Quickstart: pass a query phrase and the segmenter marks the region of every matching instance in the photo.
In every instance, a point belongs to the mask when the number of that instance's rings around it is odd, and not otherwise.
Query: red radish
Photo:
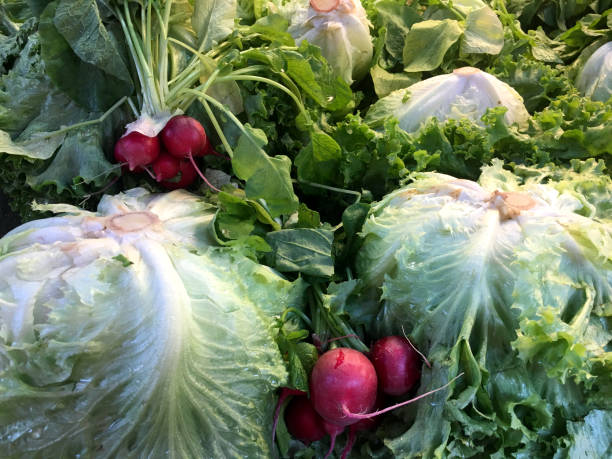
[[[115,143],[114,150],[114,157],[120,163],[127,163],[129,170],[133,171],[140,166],[145,166],[150,164],[156,159],[160,152],[160,145],[158,137],[149,137],[136,131],[133,131],[122,137]]]
[[[307,444],[321,439],[326,435],[326,431],[323,426],[323,420],[315,410],[307,396],[303,395],[301,396],[295,396],[288,405],[285,411],[285,423],[290,434],[295,438]]]
[[[152,167],[154,174],[155,179],[159,182],[165,181],[173,178],[179,173],[180,167],[180,160],[177,158],[164,152],[163,151],[153,163]]]
[[[400,403],[372,412],[371,411],[375,404],[377,391],[377,376],[373,365],[363,354],[355,350],[347,348],[336,348],[325,353],[318,359],[311,373],[310,386],[311,399],[316,411],[327,421],[340,426],[346,426],[354,424],[360,420],[372,418],[414,402],[446,388],[464,374],[461,373],[442,386]]]
[[[373,430],[377,427],[380,422],[381,418],[377,417],[372,418],[362,419],[355,423],[350,426],[351,431],[360,432]],[[378,391],[375,403],[372,411],[376,411],[382,408],[385,404],[387,398],[385,394],[379,391]]]
[[[318,12],[329,12],[337,8],[341,0],[310,0],[310,4],[313,9]]]
[[[358,351],[348,348],[337,348],[326,352],[318,359],[312,371],[310,381],[310,391],[313,404],[318,413],[327,421],[340,426],[345,426],[355,423],[360,419],[351,417],[351,413],[367,413],[371,411],[375,404],[377,392],[377,378],[375,368],[365,355]]]
[[[202,156],[208,152],[209,146],[209,142],[203,126],[198,121],[191,117],[183,115],[178,115],[170,119],[161,131],[160,136],[163,143],[168,153],[179,158],[186,158],[190,156]]]
[[[179,160],[179,172],[180,176],[173,177],[173,179],[163,180],[159,183],[167,189],[172,190],[180,188],[184,188],[188,186],[193,183],[197,175],[197,172],[190,160]]]
[[[280,415],[281,407],[283,403],[288,397],[292,395],[301,396],[306,396],[306,392],[300,391],[300,390],[283,387],[280,394],[275,410],[274,420],[273,423],[272,441],[274,444],[276,428],[278,424],[278,420]]]
[[[161,140],[169,154],[181,159],[187,158],[191,164],[194,173],[200,176],[207,185],[212,189],[218,192],[221,191],[213,186],[199,169],[195,162],[194,157],[203,156],[210,153],[211,147],[203,127],[198,121],[191,117],[183,115],[179,115],[171,118],[166,124],[160,133]],[[171,184],[168,188],[173,189]],[[184,184],[179,187],[187,186]],[[188,184],[192,182],[195,177]]]
[[[371,349],[371,358],[378,377],[380,389],[386,394],[396,396],[402,395],[406,393],[415,386],[420,377],[421,360],[417,352],[406,338],[399,336],[386,336],[375,342]]]
[[[326,433],[330,434],[330,447],[328,451],[324,457],[326,459],[330,456],[334,449],[337,436],[343,432],[345,428],[344,426],[337,425],[322,419],[323,427]]]
[[[372,417],[374,418],[361,419],[356,423],[349,426],[349,432],[347,442],[341,454],[341,459],[346,459],[350,453],[355,443],[358,432],[370,431],[374,430],[380,422],[380,417]],[[374,410],[377,410],[384,406],[384,395],[379,390],[375,403]]]

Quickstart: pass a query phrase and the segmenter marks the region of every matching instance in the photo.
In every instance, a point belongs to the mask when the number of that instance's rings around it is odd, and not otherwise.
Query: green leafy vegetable
[[[526,125],[529,115],[520,96],[513,88],[487,73],[471,66],[454,70],[452,74],[440,75],[418,82],[405,89],[396,91],[381,99],[370,107],[366,119],[373,126],[379,126],[384,119],[392,116],[398,119],[400,127],[408,132],[415,132],[428,120],[433,117],[443,122],[448,119],[469,119],[478,124],[488,108],[503,107],[507,109],[504,119],[507,124]]]
[[[0,449],[8,457],[34,453],[46,456],[107,454],[112,455],[145,454],[155,456],[272,456],[271,423],[274,389],[285,382],[287,373],[274,339],[274,318],[290,307],[299,307],[301,289],[270,270],[238,254],[211,247],[208,231],[215,209],[198,197],[181,191],[155,196],[137,188],[120,195],[102,199],[97,214],[69,206],[48,206],[44,209],[69,213],[28,223],[0,241],[1,300],[0,356],[1,406]]]
[[[10,198],[12,207],[25,218],[33,218],[30,204],[33,198],[50,202],[79,202],[97,189],[107,186],[118,171],[107,161],[105,152],[112,141],[115,127],[123,121],[123,113],[116,109],[121,101],[114,100],[115,105],[105,113],[96,110],[90,111],[81,107],[55,86],[47,72],[47,65],[41,52],[46,39],[39,35],[36,21],[32,18],[25,22],[5,43],[12,43],[11,52],[6,54],[3,64],[5,71],[0,77],[0,154],[3,163],[1,178],[3,188]],[[86,96],[93,107],[104,107],[110,100],[107,93],[101,98],[96,95],[94,86],[89,87],[86,78],[71,83],[71,89]],[[121,66],[121,56],[116,53],[114,67]],[[122,91],[130,88],[130,84],[125,82],[119,85]],[[75,10],[91,18],[80,6]],[[102,33],[99,24],[95,27],[96,33]],[[94,3],[91,8],[97,8]]]
[[[463,32],[459,24],[456,20],[447,19],[440,21],[425,21],[419,22],[412,27],[406,37],[403,54],[403,60],[405,64],[404,70],[408,72],[430,71],[435,69],[440,66],[448,49],[457,41]]]
[[[118,48],[117,40],[102,22],[96,2],[92,0],[57,0],[47,5],[40,18],[41,54],[45,64],[45,71],[55,85],[80,105],[90,111],[104,111],[109,108],[123,96],[129,96],[133,90],[133,84],[123,55]],[[86,82],[74,82],[74,75],[87,75]]]
[[[358,275],[368,288],[381,287],[382,306],[375,327],[377,335],[408,333],[433,365],[423,371],[420,394],[443,384],[462,371],[466,374],[450,391],[436,394],[408,410],[413,421],[404,432],[385,442],[396,456],[451,454],[521,455],[526,452],[539,457],[555,450],[557,444],[589,449],[589,445],[575,446],[576,437],[554,418],[579,423],[593,410],[610,410],[610,403],[597,397],[597,387],[608,387],[611,375],[598,370],[612,365],[611,354],[606,347],[612,338],[609,327],[611,290],[609,246],[612,232],[608,212],[592,219],[579,214],[591,197],[582,195],[574,174],[558,170],[555,179],[544,184],[542,177],[552,178],[550,174],[526,173],[524,180],[503,169],[499,161],[484,169],[478,183],[433,173],[415,174],[413,183],[388,195],[373,207],[362,233],[365,240],[357,258]]]
[[[577,80],[576,85],[583,95],[590,97],[591,99],[604,102],[612,98],[612,42],[608,42],[596,50],[587,60],[580,72]]]
[[[298,272],[312,276],[328,278],[334,274],[333,261],[331,255],[333,232],[329,230],[321,229],[299,228],[267,233],[266,239],[272,248],[271,257],[271,265],[281,272]]]

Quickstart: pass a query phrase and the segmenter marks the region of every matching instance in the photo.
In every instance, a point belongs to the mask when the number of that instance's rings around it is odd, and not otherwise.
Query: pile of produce
[[[23,223],[0,238],[0,457],[301,457],[305,458],[484,457],[548,458],[605,457],[612,455],[612,37],[612,1],[589,2],[494,0],[0,0],[0,190]]]

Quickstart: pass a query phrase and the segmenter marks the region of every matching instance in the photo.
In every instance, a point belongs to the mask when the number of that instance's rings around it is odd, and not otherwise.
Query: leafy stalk
[[[318,336],[324,336],[330,338],[336,338],[344,345],[363,352],[369,351],[369,349],[357,336],[357,335],[350,325],[330,309],[325,306],[323,299],[324,295],[319,284],[314,283],[312,286],[310,293],[311,314],[314,332]]]
[[[150,114],[160,113],[165,108],[157,90],[157,86],[154,75],[143,50],[144,43],[141,40],[135,30],[134,25],[131,19],[128,2],[124,0],[124,14],[122,15],[119,9],[116,12],[123,30],[139,79],[142,88],[143,100],[142,112]]]
[[[205,99],[201,101],[208,116],[209,116],[210,120],[218,134],[222,143],[231,159],[234,155],[233,150],[229,144],[217,119],[208,103]]]

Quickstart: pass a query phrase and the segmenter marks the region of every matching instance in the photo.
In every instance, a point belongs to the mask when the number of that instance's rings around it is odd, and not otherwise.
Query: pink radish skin
[[[371,349],[371,359],[376,370],[380,389],[385,393],[389,395],[398,396],[403,395],[412,389],[418,381],[420,377],[421,358],[410,343],[406,338],[399,336],[387,336],[375,342]]]
[[[180,160],[175,157],[164,152],[163,151],[153,163],[152,166],[153,171],[156,181],[160,182],[168,180],[173,178],[179,173],[180,169]]]
[[[195,173],[200,176],[205,183],[213,190],[218,192],[221,191],[211,184],[200,170],[195,162],[194,157],[203,156],[210,153],[211,149],[210,143],[203,127],[198,121],[191,117],[183,115],[172,117],[160,132],[161,141],[169,154],[181,159],[188,159]]]
[[[207,136],[203,127],[198,121],[191,117],[183,115],[172,117],[161,131],[160,136],[162,142],[169,154],[178,158],[186,158],[191,155],[195,157],[202,156],[207,153],[210,147]]]
[[[380,417],[372,417],[374,418],[363,419],[349,426],[349,432],[347,442],[341,454],[341,459],[346,459],[350,453],[356,441],[357,435],[359,432],[372,431],[377,427],[381,419]],[[379,391],[375,403],[374,410],[377,410],[384,406],[385,399],[385,395]]]
[[[136,171],[139,167],[149,165],[157,158],[160,153],[160,145],[158,137],[149,137],[136,131],[133,131],[122,137],[115,143],[114,150],[114,156],[116,161],[122,164],[127,163],[129,171]]]
[[[326,459],[330,456],[334,449],[337,436],[341,434],[344,431],[345,427],[327,421],[322,418],[322,424],[324,429],[326,433],[330,435],[330,447],[328,451],[324,457]]]
[[[194,182],[197,176],[197,172],[192,164],[189,160],[178,160],[179,166],[179,172],[181,175],[178,181],[163,180],[159,183],[167,189],[172,190],[181,188],[185,188]]]
[[[275,434],[277,427],[281,409],[282,405],[287,398],[293,395],[298,396],[307,396],[306,392],[300,391],[300,390],[283,387],[280,394],[275,410],[273,425],[272,438],[273,444],[275,440]]]
[[[313,404],[317,412],[327,421],[339,426],[347,426],[360,420],[351,416],[352,413],[369,413],[375,405],[378,381],[374,367],[365,355],[358,351],[348,348],[337,348],[326,352],[317,361],[312,371],[310,381],[310,391]]]
[[[323,425],[324,421],[314,409],[310,401],[307,396],[295,396],[291,401],[285,410],[285,423],[290,434],[295,438],[307,444],[320,440],[326,435]]]

